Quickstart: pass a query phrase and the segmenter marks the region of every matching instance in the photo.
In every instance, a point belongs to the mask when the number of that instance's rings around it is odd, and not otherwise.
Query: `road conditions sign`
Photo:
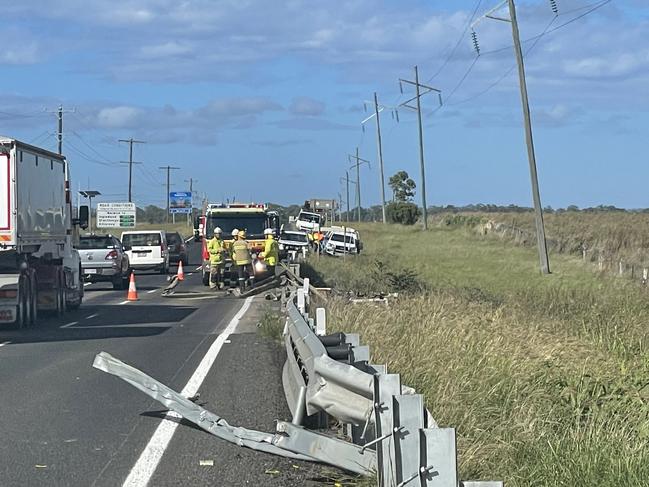
[[[97,220],[96,228],[134,228],[136,224],[136,207],[134,203],[98,203],[96,212]]]

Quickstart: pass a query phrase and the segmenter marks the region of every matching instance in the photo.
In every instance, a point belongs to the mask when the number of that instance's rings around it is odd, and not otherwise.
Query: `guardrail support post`
[[[306,303],[305,294],[303,289],[298,289],[297,292],[297,307],[301,314],[304,314],[306,309]]]
[[[394,425],[394,415],[393,396],[401,394],[401,389],[400,376],[397,374],[381,374],[374,377],[374,402],[375,424],[375,438],[385,438],[376,445],[379,483],[379,487],[397,487],[396,474],[397,470],[395,450]]]
[[[291,423],[298,426],[302,425],[306,409],[306,387],[301,386],[299,392],[297,400],[295,406],[295,412]]]
[[[420,443],[419,430],[424,428],[424,409],[423,396],[415,394],[413,395],[397,395],[393,397],[393,416],[394,420],[393,429],[401,428],[395,435],[395,452],[396,480],[399,485],[410,479],[414,480],[420,473]],[[437,458],[433,462],[437,464]],[[417,482],[411,485],[416,486]]]
[[[316,308],[316,335],[322,336],[326,335],[326,312],[325,308]]]
[[[421,475],[421,486],[426,487],[456,487],[458,484],[457,471],[456,436],[454,428],[429,428],[420,430],[420,439],[421,443],[419,464]]]

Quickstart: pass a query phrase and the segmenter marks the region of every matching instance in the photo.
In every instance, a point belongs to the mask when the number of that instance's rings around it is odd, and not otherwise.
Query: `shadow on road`
[[[93,306],[91,317],[85,317],[77,318],[77,323],[66,328],[55,327],[51,325],[20,330],[0,330],[0,342],[9,341],[13,344],[44,342],[94,340],[100,339],[130,337],[146,337],[159,335],[169,330],[172,326],[165,326],[165,323],[178,323],[197,310],[197,307],[180,306],[140,305],[136,306],[104,305]]]

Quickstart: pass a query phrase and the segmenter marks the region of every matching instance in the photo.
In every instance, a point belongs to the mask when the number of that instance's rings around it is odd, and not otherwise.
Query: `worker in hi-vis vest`
[[[239,288],[242,293],[245,290],[247,277],[253,277],[252,260],[248,242],[246,240],[246,234],[244,230],[239,230],[236,240],[232,244],[232,260],[237,267]]]
[[[264,250],[261,254],[261,257],[264,258],[267,268],[271,276],[275,276],[275,268],[279,259],[279,246],[277,242],[274,237],[274,230],[270,228],[264,229],[264,234],[266,238],[264,244]]]
[[[209,254],[210,270],[210,276],[209,285],[211,289],[222,288],[223,286],[224,256],[226,250],[222,238],[222,232],[221,228],[217,227],[214,230],[214,235],[207,245],[207,249]]]

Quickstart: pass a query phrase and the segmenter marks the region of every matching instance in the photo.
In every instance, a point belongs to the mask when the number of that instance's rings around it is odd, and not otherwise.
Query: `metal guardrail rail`
[[[454,428],[439,428],[425,407],[423,396],[401,383],[399,374],[388,374],[385,366],[370,364],[369,347],[361,345],[358,335],[326,335],[326,312],[324,308],[315,308],[315,319],[311,316],[310,281],[306,277],[286,302],[286,322],[283,334],[287,357],[282,376],[284,390],[293,418],[291,429],[294,433],[303,424],[327,425],[325,414],[343,423],[350,444],[361,448],[353,451],[353,457],[357,462],[364,458],[364,467],[375,465],[379,487],[419,486],[424,487],[503,487],[502,481],[459,481],[457,467],[456,433]],[[339,450],[340,440],[332,436],[320,435],[318,448],[323,456],[336,463],[345,452]]]

